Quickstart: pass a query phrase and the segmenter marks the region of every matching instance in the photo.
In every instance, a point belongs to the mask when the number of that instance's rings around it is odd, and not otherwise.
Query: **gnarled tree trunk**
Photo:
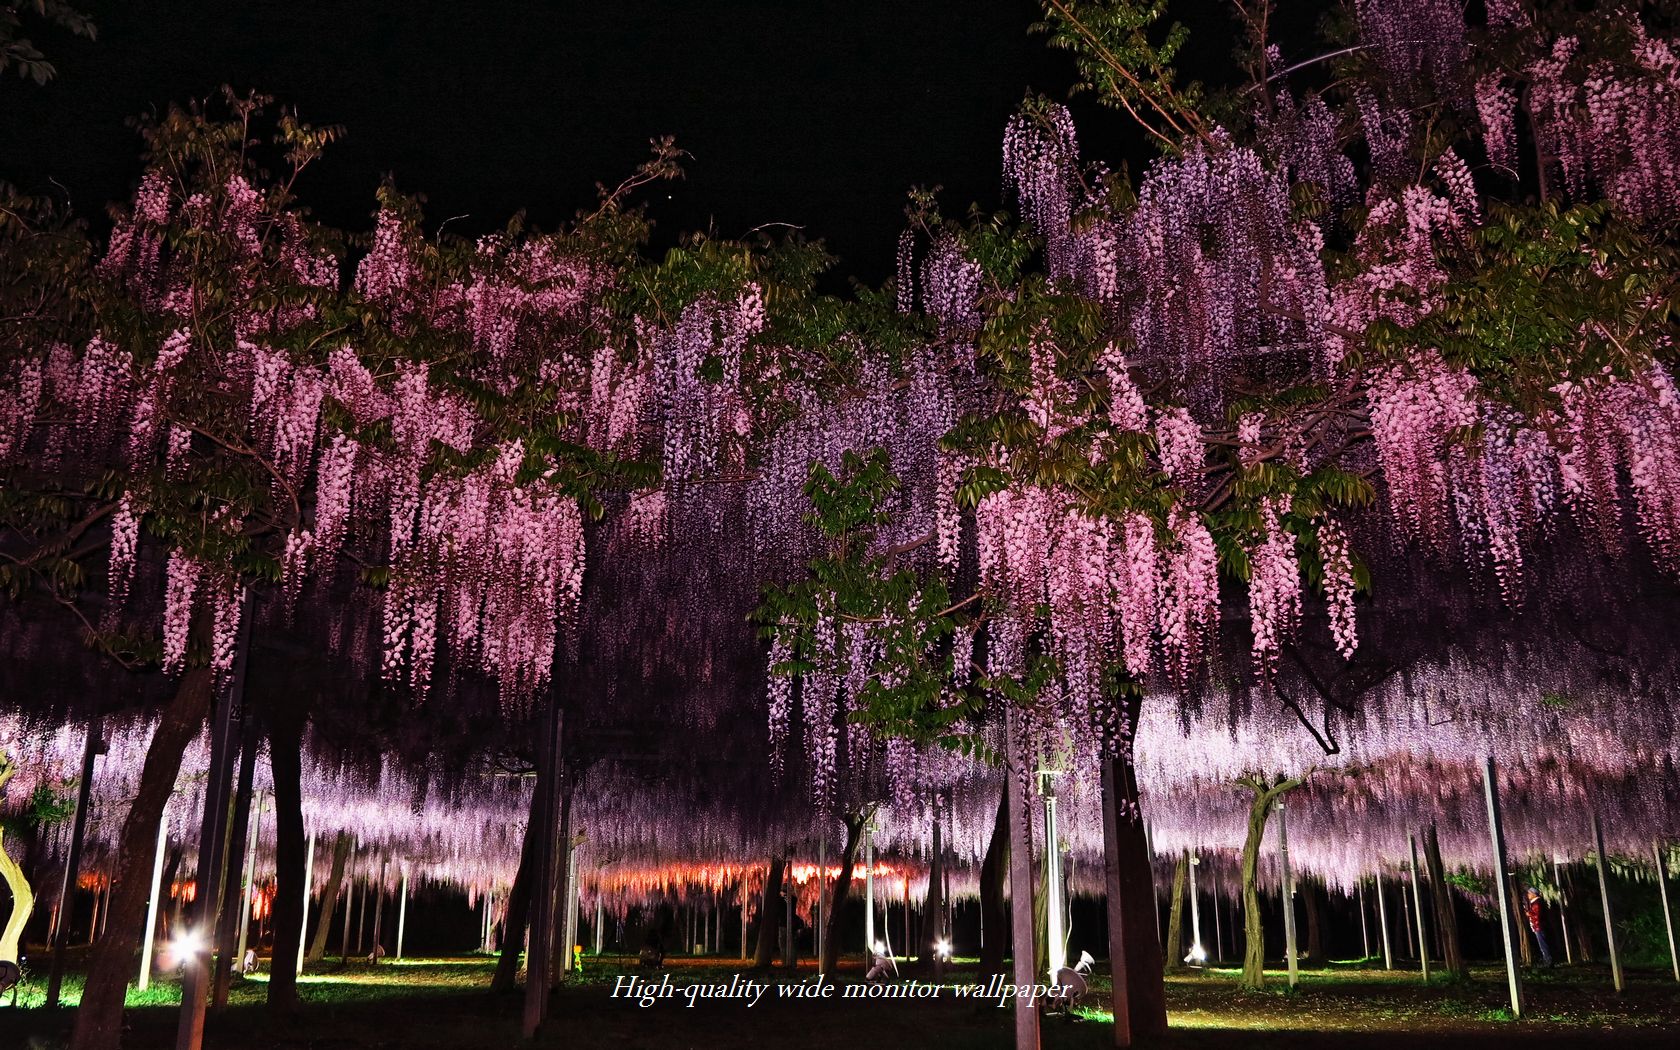
[[[148,748],[137,792],[119,836],[110,905],[111,931],[90,952],[88,974],[72,1032],[70,1050],[116,1050],[121,1039],[123,1003],[144,929],[159,823],[178,774],[185,748],[198,734],[208,715],[212,694],[212,677],[208,668],[193,668],[184,672],[172,701],[166,706]]]
[[[1188,850],[1183,850],[1175,861],[1171,892],[1166,943],[1166,966],[1169,971],[1177,971],[1184,967],[1183,928],[1183,917],[1189,861]]]
[[[34,893],[19,863],[7,852],[4,836],[4,827],[0,825],[0,881],[4,881],[12,900],[4,923],[0,925],[0,995],[10,989],[21,979],[19,947],[23,931],[28,922],[34,907]],[[16,765],[4,752],[0,752],[0,797],[4,796],[4,787],[16,772]]]
[[[780,922],[781,910],[779,896],[785,859],[779,855],[771,858],[762,897],[757,929],[754,966],[767,969],[773,962]]]
[[[1440,940],[1445,967],[1448,973],[1459,978],[1468,977],[1468,966],[1463,956],[1454,898],[1445,878],[1444,867],[1439,847],[1436,826],[1432,821],[1424,833],[1426,864],[1435,907],[1436,925]]]
[[[1324,906],[1326,895],[1326,889],[1314,879],[1308,878],[1301,881],[1302,896],[1304,900],[1306,919],[1306,939],[1305,960],[1309,965],[1321,967],[1327,963],[1327,954],[1324,943]]]
[[[330,877],[323,890],[316,928],[306,955],[306,962],[319,963],[324,959],[336,903],[342,886],[350,851],[351,841],[348,832],[339,831],[335,839]]]
[[[521,857],[509,895],[505,911],[502,949],[490,987],[493,994],[513,993],[517,988],[517,978],[525,931],[528,922],[534,854],[534,820],[528,820],[523,840]]]
[[[1148,841],[1142,819],[1135,773],[1129,750],[1122,747],[1121,753],[1106,764],[1104,780],[1105,863],[1107,891],[1111,898],[1108,906],[1110,959],[1114,980],[1114,1010],[1129,1015],[1129,1030],[1115,1025],[1116,1045],[1130,1045],[1130,1041],[1163,1038],[1167,1031],[1164,979],[1153,872]],[[1126,716],[1135,724],[1137,699]]]
[[[1245,988],[1258,989],[1264,987],[1264,935],[1258,890],[1258,865],[1259,853],[1270,814],[1278,798],[1301,783],[1302,779],[1283,779],[1269,781],[1256,777],[1247,777],[1238,782],[1254,792],[1242,856],[1241,874],[1244,909],[1245,952],[1241,983]],[[1285,899],[1285,907],[1292,905]]]
[[[841,913],[852,881],[857,854],[862,838],[862,830],[872,818],[874,806],[869,806],[856,813],[847,815],[844,820],[847,834],[839,871],[830,897],[825,920],[826,930],[823,943],[823,952],[819,962],[819,973],[831,976],[836,971],[840,952]]]

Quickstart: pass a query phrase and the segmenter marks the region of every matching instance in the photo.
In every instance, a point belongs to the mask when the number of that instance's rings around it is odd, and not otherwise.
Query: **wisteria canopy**
[[[1134,1029],[1165,1023],[1136,984],[1161,981],[1153,885],[1189,850],[1232,900],[1278,884],[1266,813],[1287,792],[1292,876],[1347,895],[1417,862],[1416,835],[1463,892],[1494,911],[1485,772],[1496,768],[1511,866],[1542,872],[1589,855],[1672,870],[1680,817],[1680,407],[1674,339],[1680,306],[1680,11],[1671,4],[1348,0],[1319,39],[1279,41],[1265,0],[1237,0],[1231,84],[1190,84],[1172,68],[1185,36],[1148,3],[1046,0],[1043,33],[1075,61],[1086,89],[1136,122],[1155,154],[1141,169],[1085,155],[1068,108],[1031,95],[1002,132],[1001,177],[1014,211],[949,213],[931,191],[911,194],[893,280],[840,297],[818,291],[831,259],[797,232],[733,241],[695,234],[656,258],[642,198],[684,162],[670,140],[563,228],[456,238],[395,182],[380,187],[371,235],[328,229],[293,195],[296,180],[340,135],[260,95],[226,94],[144,120],[138,189],[99,236],[59,204],[10,191],[0,205],[0,690],[0,804],[16,818],[73,795],[90,733],[105,742],[88,799],[79,875],[133,931],[92,964],[72,1047],[112,1047],[160,842],[188,898],[215,806],[249,814],[208,844],[252,871],[280,871],[251,905],[276,917],[276,958],[301,943],[307,894],[334,895],[352,877],[456,890],[512,932],[562,922],[529,885],[558,878],[589,917],[669,904],[747,908],[788,877],[798,912],[814,925],[859,886],[939,912],[954,899],[1020,900],[1033,881],[999,877],[1000,842],[1056,863],[1073,895],[1147,897],[1126,931]],[[65,861],[69,823],[14,819],[3,842],[47,902]],[[0,959],[14,963],[28,910],[15,904]]]

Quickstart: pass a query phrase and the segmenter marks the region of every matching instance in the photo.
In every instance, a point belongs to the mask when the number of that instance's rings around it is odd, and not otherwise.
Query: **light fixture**
[[[184,930],[171,941],[169,947],[170,954],[176,965],[184,964],[193,957],[205,950],[205,943],[202,936],[192,930]]]
[[[934,944],[934,952],[937,959],[944,960],[949,960],[952,956],[952,946],[951,941],[947,938],[938,938]]]
[[[1204,948],[1200,943],[1196,943],[1191,948],[1189,953],[1186,957],[1185,961],[1195,965],[1199,965],[1205,962],[1207,958],[1207,954]]]
[[[875,954],[884,956],[886,953],[886,949],[883,941],[877,939],[872,947]]]

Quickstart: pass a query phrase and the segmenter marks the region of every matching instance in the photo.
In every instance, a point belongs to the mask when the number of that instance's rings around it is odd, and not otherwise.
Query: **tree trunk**
[[[268,717],[271,767],[276,808],[276,891],[272,908],[274,933],[267,1001],[270,1011],[286,1014],[298,1006],[296,967],[303,933],[308,890],[305,869],[307,847],[301,800],[301,753],[305,713],[292,702],[281,700],[270,705]]]
[[[1305,959],[1312,966],[1321,967],[1326,964],[1327,956],[1324,944],[1324,926],[1323,908],[1325,901],[1326,891],[1315,879],[1303,879],[1301,884],[1306,916],[1306,946]]]
[[[1189,860],[1188,849],[1182,850],[1174,865],[1167,931],[1165,965],[1170,972],[1183,969],[1183,917]]]
[[[11,899],[4,923],[0,925],[0,995],[10,989],[21,979],[20,944],[24,928],[28,923],[34,907],[35,896],[22,868],[7,851],[4,836],[4,826],[0,824],[0,876],[9,890]],[[17,768],[4,752],[0,750],[0,797],[4,797],[4,785],[15,773]]]
[[[1439,847],[1436,826],[1432,821],[1424,833],[1426,863],[1445,969],[1451,975],[1460,979],[1468,977],[1468,967],[1463,956],[1454,898],[1445,877],[1444,867]]]
[[[983,984],[994,975],[1003,974],[1008,932],[1004,893],[1004,884],[1007,877],[1009,842],[1007,791],[1000,795],[992,832],[980,873],[980,901],[982,930],[986,932],[980,951],[979,979]]]
[[[340,830],[335,839],[330,877],[323,890],[315,932],[306,956],[306,962],[319,963],[324,959],[335,907],[343,881],[350,850],[351,841],[348,832]]]
[[[1119,895],[1119,926],[1124,948],[1116,949],[1113,926],[1109,931],[1111,967],[1124,972],[1115,974],[1116,1003],[1122,983],[1131,1025],[1127,1034],[1116,1025],[1116,1043],[1124,1033],[1134,1040],[1163,1038],[1167,1032],[1164,974],[1152,864],[1130,752],[1125,750],[1108,764],[1105,792],[1111,793],[1114,812],[1110,818],[1108,799],[1104,804],[1104,822],[1112,821],[1114,844],[1105,843],[1108,893]],[[1114,923],[1115,907],[1111,901],[1109,909],[1110,923]],[[1135,722],[1135,708],[1126,716]]]
[[[502,949],[490,987],[492,994],[512,993],[516,990],[520,956],[529,915],[530,892],[534,859],[534,820],[528,820],[523,840],[520,860],[506,905]]]
[[[1259,990],[1265,983],[1264,967],[1265,945],[1258,889],[1258,858],[1269,816],[1278,798],[1302,782],[1298,779],[1290,779],[1269,783],[1256,779],[1249,779],[1242,782],[1254,792],[1243,851],[1241,873],[1244,910],[1244,929],[1245,943],[1242,987]],[[1283,906],[1291,907],[1292,903],[1286,899]]]
[[[936,946],[944,938],[943,861],[943,847],[941,829],[943,810],[940,797],[936,791],[933,802],[932,853],[930,863],[923,921],[918,954],[923,962],[931,961],[935,975],[941,974],[944,969]]]
[[[241,757],[230,831],[227,840],[222,899],[216,942],[218,947],[212,981],[211,1004],[217,1008],[226,1007],[229,997],[232,970],[235,960],[243,900],[242,892],[248,827],[253,793],[256,759],[261,739],[260,724],[253,710],[247,704],[241,712]]]
[[[779,896],[784,860],[780,855],[771,858],[761,902],[758,923],[754,965],[759,968],[767,968],[773,963],[781,910]]]
[[[1510,905],[1515,923],[1514,931],[1519,943],[1521,964],[1525,967],[1532,967],[1535,963],[1531,932],[1526,918],[1523,913],[1523,897],[1514,872],[1505,875],[1509,888]]]
[[[861,844],[862,830],[872,817],[874,807],[867,807],[862,811],[845,817],[847,837],[841,858],[840,869],[830,896],[828,909],[824,918],[826,927],[822,956],[819,962],[819,973],[832,976],[837,968],[840,951],[841,914],[852,881],[857,852]]]
[[[113,869],[115,877],[110,907],[114,914],[113,932],[90,951],[88,973],[69,1046],[71,1050],[116,1050],[121,1039],[123,1002],[143,933],[159,823],[174,786],[186,746],[198,735],[208,714],[212,695],[211,672],[204,667],[186,670],[153,735],[142,770],[139,787],[121,830]]]

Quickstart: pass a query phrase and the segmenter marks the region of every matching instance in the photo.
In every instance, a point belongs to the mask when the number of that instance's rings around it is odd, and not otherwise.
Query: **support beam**
[[[1298,961],[1297,938],[1294,909],[1294,887],[1289,860],[1285,810],[1284,802],[1280,798],[1276,805],[1278,821],[1279,851],[1281,870],[1281,884],[1284,914],[1288,983],[1291,990],[1298,984]]]
[[[1608,877],[1606,851],[1601,822],[1596,806],[1593,806],[1591,816],[1596,852],[1596,864],[1604,918],[1608,953],[1610,958],[1614,988],[1619,993],[1624,990],[1625,983],[1615,931],[1612,905],[1608,891]]]
[[[295,973],[302,974],[306,950],[306,934],[309,928],[308,916],[313,876],[313,869],[316,840],[316,833],[312,828],[307,841],[303,880],[303,920],[300,928]]]
[[[406,912],[409,895],[409,874],[405,863],[401,876],[400,900],[398,918],[395,959],[401,961],[404,957],[404,950],[406,927]]]
[[[1380,866],[1375,875],[1375,888],[1378,905],[1379,920],[1385,970],[1394,970],[1394,965],[1390,929],[1386,905],[1386,896],[1383,886]]]
[[[261,834],[260,828],[264,802],[263,792],[259,789],[253,797],[251,825],[240,904],[241,911],[237,949],[238,958],[237,963],[243,970],[243,961],[247,951],[251,909],[254,889],[256,853]]]
[[[1414,834],[1408,834],[1409,842],[1413,898],[1417,916],[1417,932],[1422,979],[1427,983],[1430,976],[1430,964],[1428,944],[1428,929],[1422,898],[1416,838]]]
[[[864,833],[865,896],[866,900],[865,919],[865,955],[866,965],[875,949],[876,942],[875,931],[875,914],[873,840],[874,823],[871,817]]]
[[[1040,769],[1039,777],[1044,813],[1045,868],[1046,916],[1046,943],[1048,951],[1048,973],[1053,976],[1066,966],[1065,904],[1063,900],[1063,888],[1062,859],[1059,840],[1057,799],[1052,779],[1056,772]]]
[[[1357,884],[1357,901],[1360,919],[1363,952],[1362,959],[1369,959],[1371,955],[1371,947],[1368,927],[1367,912],[1363,891],[1364,881],[1362,877]]]
[[[1517,962],[1517,930],[1513,929],[1512,903],[1508,898],[1507,862],[1503,826],[1498,798],[1497,773],[1493,757],[1487,754],[1483,760],[1483,776],[1494,872],[1493,880],[1496,885],[1511,1008],[1514,1016],[1520,1017],[1523,1012],[1523,991],[1521,974]]]
[[[1192,943],[1191,952],[1193,964],[1200,966],[1206,961],[1207,953],[1201,939],[1201,930],[1199,916],[1199,899],[1197,873],[1199,866],[1199,856],[1192,851],[1190,858],[1188,875],[1191,912]]]
[[[159,822],[157,846],[154,859],[145,931],[142,937],[141,960],[137,983],[138,991],[147,991],[150,984],[157,924],[160,905],[161,885],[168,831],[168,807]]]
[[[1562,875],[1560,860],[1554,855],[1553,861],[1554,877],[1558,892],[1560,928],[1561,937],[1566,957],[1566,963],[1573,964],[1573,943],[1568,915],[1568,891]],[[1680,979],[1680,969],[1676,969],[1677,979]]]
[[[1667,884],[1665,861],[1660,843],[1654,839],[1652,845],[1654,863],[1664,919],[1664,925],[1671,962],[1671,968],[1676,981],[1680,981],[1680,957],[1676,951],[1676,937]]]

